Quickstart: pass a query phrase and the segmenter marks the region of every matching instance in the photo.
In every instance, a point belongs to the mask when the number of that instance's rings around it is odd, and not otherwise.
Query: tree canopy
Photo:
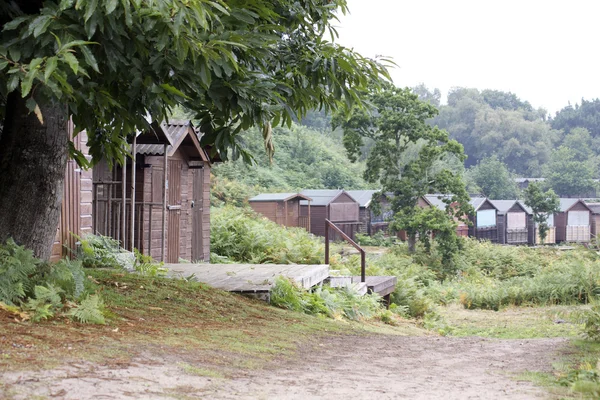
[[[494,156],[481,160],[477,165],[472,167],[466,172],[467,180],[474,183],[475,187],[471,189],[492,199],[517,199],[519,196],[519,191],[513,176],[507,168],[505,164],[498,160],[497,156]]]
[[[67,149],[84,166],[87,161],[67,139],[67,120],[71,117],[77,130],[86,130],[93,162],[101,159],[123,161],[129,140],[136,132],[150,130],[150,123],[166,120],[176,105],[190,110],[202,133],[201,143],[215,156],[252,159],[240,142],[241,133],[254,126],[261,126],[267,152],[273,153],[272,126],[289,125],[312,109],[332,110],[363,104],[360,94],[370,85],[376,87],[389,77],[383,64],[334,43],[337,34],[333,26],[338,11],[347,12],[346,1],[240,0],[225,1],[221,0],[14,0],[0,3],[0,112],[4,118],[0,147],[0,242],[11,236],[18,242],[34,249],[38,256],[48,257],[59,212]],[[20,204],[21,198],[32,198],[31,204]],[[34,177],[29,187],[25,183],[28,175]]]
[[[390,195],[391,209],[394,214],[390,227],[394,230],[405,230],[409,238],[409,246],[413,248],[416,237],[424,238],[433,230],[442,226],[453,225],[453,216],[463,217],[470,209],[468,197],[461,174],[448,167],[447,159],[455,158],[462,162],[464,158],[462,146],[454,140],[450,140],[447,132],[425,123],[437,114],[437,109],[432,104],[419,100],[419,96],[408,88],[398,88],[388,84],[384,91],[370,93],[369,99],[376,109],[371,113],[356,109],[349,120],[339,116],[333,122],[342,126],[344,133],[344,143],[350,157],[355,159],[360,152],[366,137],[374,142],[366,161],[365,179],[370,182],[380,182],[383,194]],[[420,198],[429,193],[441,194],[447,205],[447,214],[424,210],[417,205]],[[445,228],[444,232],[454,232],[454,236],[448,237],[448,241],[457,241],[455,230]]]

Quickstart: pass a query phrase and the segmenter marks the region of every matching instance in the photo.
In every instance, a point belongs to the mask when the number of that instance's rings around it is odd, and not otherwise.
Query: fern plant
[[[16,244],[13,239],[8,239],[7,243],[0,246],[0,301],[10,305],[17,305],[33,288],[29,276],[35,272],[39,262],[33,255],[32,251]]]
[[[76,320],[83,323],[102,324],[106,324],[103,312],[104,305],[101,299],[98,295],[89,295],[73,308],[69,312],[67,315]]]

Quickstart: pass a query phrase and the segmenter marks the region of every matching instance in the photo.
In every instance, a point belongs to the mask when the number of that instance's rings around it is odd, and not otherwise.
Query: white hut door
[[[193,193],[191,209],[192,215],[192,261],[197,261],[204,260],[203,237],[203,197],[204,175],[204,169],[192,169],[193,189]]]

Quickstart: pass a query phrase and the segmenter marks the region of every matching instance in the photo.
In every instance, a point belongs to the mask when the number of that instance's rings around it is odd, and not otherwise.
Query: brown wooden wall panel
[[[555,231],[555,238],[556,242],[562,242],[566,240],[566,231],[567,215],[565,212],[555,213],[554,219]]]

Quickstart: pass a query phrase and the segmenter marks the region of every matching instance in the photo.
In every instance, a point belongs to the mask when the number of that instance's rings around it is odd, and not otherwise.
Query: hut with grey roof
[[[132,156],[123,167],[115,166],[112,170],[102,161],[93,168],[93,229],[97,233],[115,238],[127,249],[135,248],[152,258],[170,263],[177,263],[181,259],[196,261],[210,260],[210,162],[205,150],[201,147],[198,133],[190,121],[172,121],[168,123],[153,124],[153,130],[138,135],[131,147]]]
[[[423,197],[423,198],[431,207],[436,207],[446,213],[448,204],[443,200],[449,196],[440,194],[431,194]],[[469,227],[465,220],[467,220],[469,216],[465,216],[464,220],[454,217],[454,221],[457,223],[456,232],[458,236],[467,237],[469,233]],[[454,204],[450,204],[451,208]]]
[[[308,200],[300,200],[300,215],[310,219],[310,232],[319,236],[325,236],[325,219],[328,219],[341,229],[344,233],[353,239],[358,231],[361,224],[359,217],[359,203],[347,192],[343,190],[303,190],[301,194],[311,199],[309,216],[309,204]],[[334,233],[333,239],[337,239]]]
[[[555,234],[557,242],[573,242],[586,243],[590,241],[591,231],[592,210],[583,200],[571,198],[560,198],[560,212],[556,213],[554,219],[556,232]]]
[[[254,211],[261,214],[272,221],[284,226],[291,227],[302,227],[311,232],[310,218],[311,212],[310,208],[312,199],[299,193],[263,193],[249,199],[249,204]],[[303,200],[307,202],[307,216],[300,216],[300,201]]]
[[[498,228],[498,243],[503,244],[521,245],[526,244],[534,245],[534,230],[532,214],[519,200],[489,200],[497,208]]]
[[[373,195],[381,190],[349,190],[346,192],[359,203],[359,219],[361,223],[358,228],[358,233],[372,235],[378,231],[387,231],[388,222],[384,216],[389,209],[389,203],[384,195],[381,199],[381,208],[382,212],[377,215],[373,213],[371,207]]]
[[[490,201],[490,200],[484,197],[472,197],[470,203],[476,212],[470,218],[472,224],[469,228],[469,236],[482,240],[488,240],[495,243],[498,243],[498,232],[497,209]]]

